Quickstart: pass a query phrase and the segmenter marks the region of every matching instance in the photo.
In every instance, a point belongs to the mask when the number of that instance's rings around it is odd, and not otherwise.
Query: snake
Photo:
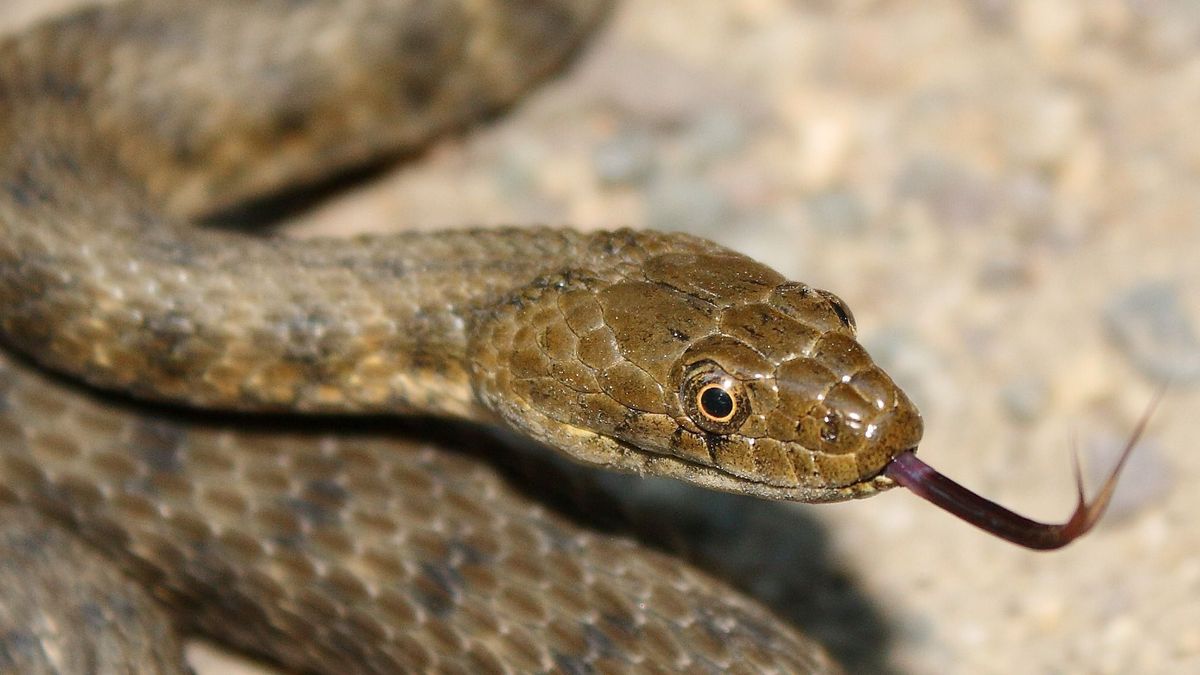
[[[195,632],[302,672],[840,672],[820,645],[720,580],[626,538],[591,531],[524,491],[490,461],[506,450],[489,428],[500,426],[582,464],[764,498],[816,503],[867,497],[898,485],[999,536],[1032,548],[1057,548],[1088,531],[1101,515],[1134,437],[1101,491],[1062,525],[1031,522],[968,491],[915,458],[924,423],[914,404],[857,341],[854,315],[841,299],[704,239],[681,233],[516,226],[307,240],[195,225],[207,216],[411,153],[511,106],[528,89],[558,71],[602,23],[612,3],[599,0],[126,0],[48,20],[0,44],[0,508],[0,670],[7,672],[184,672],[178,631]]]

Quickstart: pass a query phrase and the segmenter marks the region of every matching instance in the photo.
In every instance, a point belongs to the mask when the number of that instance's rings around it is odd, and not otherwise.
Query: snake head
[[[690,344],[677,358],[669,376],[670,412],[678,427],[671,440],[670,452],[703,461],[739,478],[779,488],[802,488],[826,501],[866,495],[882,487],[876,479],[894,455],[916,447],[923,431],[922,420],[913,403],[856,341],[853,315],[834,294],[798,283],[782,282],[748,302],[732,302],[720,311],[713,331]]]
[[[650,235],[671,239],[671,252],[640,257],[624,252],[616,241],[601,241],[601,249],[620,262],[610,271],[574,271],[540,279],[483,315],[473,346],[478,397],[513,426],[583,461],[628,471],[670,476],[703,486],[764,497],[813,502],[856,498],[898,485],[990,533],[1023,546],[1043,550],[1061,547],[1092,529],[1106,508],[1120,470],[1150,416],[1148,411],[1097,497],[1085,500],[1080,480],[1078,506],[1070,519],[1058,525],[1032,521],[971,492],[917,459],[915,452],[924,428],[914,404],[856,341],[854,315],[833,293],[788,281],[768,267],[700,240],[672,235]]]
[[[922,433],[921,417],[909,399],[856,341],[854,318],[844,303],[831,293],[793,282],[753,260],[690,237],[665,252],[634,261],[617,254],[623,264],[614,270],[579,270],[536,281],[486,314],[475,342],[477,393],[485,405],[525,432],[584,461],[630,471],[668,475],[708,487],[768,497],[809,501],[834,501],[860,497],[895,484],[881,475],[892,457],[917,445]]]

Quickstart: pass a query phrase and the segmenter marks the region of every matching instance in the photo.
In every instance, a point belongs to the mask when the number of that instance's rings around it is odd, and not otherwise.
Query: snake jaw
[[[1089,501],[1086,496],[1077,452],[1073,456],[1073,468],[1077,492],[1077,505],[1071,516],[1063,523],[1043,523],[1026,518],[964,487],[940,473],[916,457],[914,449],[897,454],[885,468],[882,475],[946,511],[990,533],[1017,545],[1036,550],[1054,550],[1064,546],[1090,531],[1103,515],[1115,490],[1120,473],[1145,429],[1151,415],[1162,396],[1161,391],[1147,409],[1126,443],[1118,460],[1095,497]]]

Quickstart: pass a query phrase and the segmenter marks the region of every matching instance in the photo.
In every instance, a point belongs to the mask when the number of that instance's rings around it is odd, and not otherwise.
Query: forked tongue
[[[1061,548],[1091,530],[1104,513],[1111,499],[1120,473],[1146,426],[1153,411],[1161,397],[1161,393],[1151,404],[1131,435],[1114,467],[1093,500],[1086,499],[1077,453],[1072,456],[1078,497],[1077,506],[1069,519],[1062,523],[1044,523],[1028,519],[975,493],[943,475],[916,457],[913,450],[903,452],[894,457],[884,470],[883,474],[905,488],[946,511],[988,532],[1015,544],[1035,550],[1051,550]]]

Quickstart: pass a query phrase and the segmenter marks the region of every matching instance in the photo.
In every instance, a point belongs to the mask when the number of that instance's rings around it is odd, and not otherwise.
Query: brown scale
[[[621,670],[836,671],[819,647],[754,603],[687,565],[621,538],[587,532],[516,490],[494,467],[431,442],[381,434],[328,435],[329,417],[294,430],[268,430],[254,415],[307,412],[343,415],[420,413],[508,425],[584,463],[763,497],[819,502],[866,496],[898,483],[1006,538],[1032,547],[1059,547],[1089,529],[1105,506],[1113,481],[1063,527],[1034,524],[966,492],[915,459],[923,423],[914,406],[856,342],[853,317],[840,300],[704,240],[680,234],[625,231],[595,234],[527,228],[296,242],[188,227],[189,218],[412,149],[508,104],[570,54],[604,14],[607,1],[559,0],[537,3],[371,0],[324,2],[136,0],[65,16],[0,45],[0,331],[17,357],[0,355],[0,494],[6,502],[0,617],[24,627],[0,639],[1,670],[46,671],[81,653],[98,667],[179,670],[177,643],[163,637],[157,601],[182,625],[297,669],[342,672]],[[463,434],[463,442],[485,456],[499,445],[483,435]],[[131,398],[119,400],[56,380],[61,375]],[[122,573],[142,582],[144,591],[116,591]],[[99,588],[104,604],[82,597]]]

